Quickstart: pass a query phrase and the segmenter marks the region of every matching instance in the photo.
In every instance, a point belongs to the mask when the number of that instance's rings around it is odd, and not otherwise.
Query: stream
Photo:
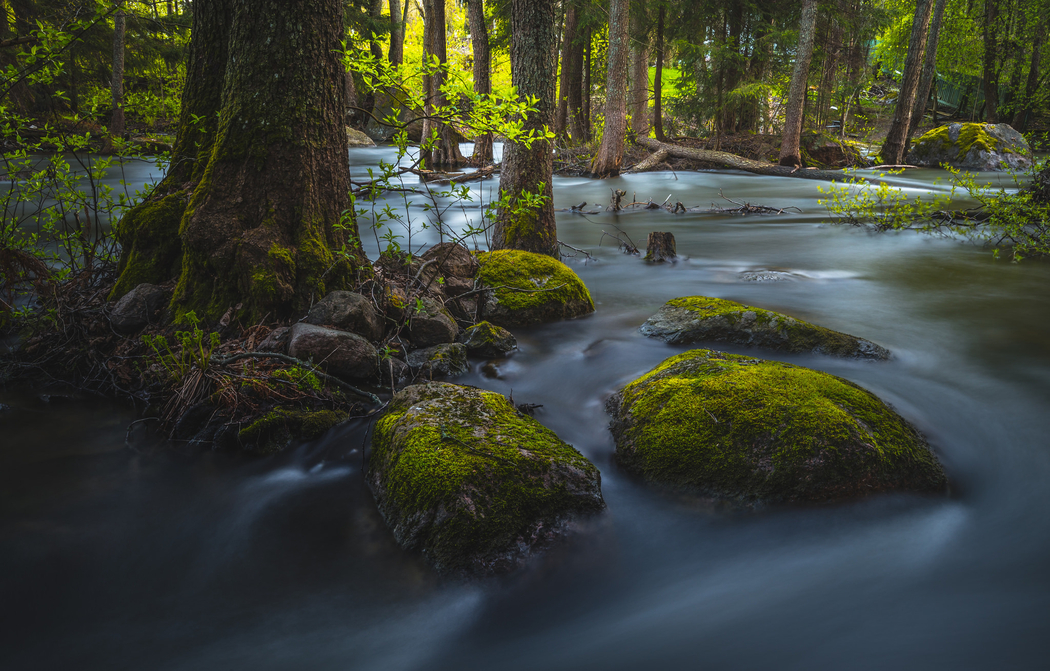
[[[263,459],[204,451],[152,438],[127,407],[96,399],[43,398],[25,387],[0,392],[0,669],[502,669],[1030,669],[1043,665],[1050,621],[1050,263],[995,261],[989,250],[959,240],[825,224],[817,181],[721,172],[642,173],[609,180],[554,178],[555,207],[609,202],[610,187],[661,203],[668,194],[688,205],[733,205],[718,198],[803,210],[777,216],[679,215],[644,210],[588,215],[558,213],[559,239],[594,256],[566,258],[594,295],[595,315],[517,331],[519,351],[492,366],[478,359],[456,382],[491,389],[542,406],[535,417],[599,466],[607,509],[583,533],[510,576],[467,582],[443,578],[397,546],[379,516],[361,473],[365,426],[353,423],[283,454]],[[874,363],[719,346],[727,351],[776,358],[842,376],[874,392],[926,434],[953,483],[951,496],[881,495],[833,505],[783,506],[743,511],[653,489],[617,470],[603,402],[610,394],[664,359],[686,349],[643,338],[637,327],[668,299],[688,295],[715,296],[782,312],[880,343],[895,354],[890,362]],[[643,249],[649,231],[673,232],[680,262],[653,266],[621,252],[609,236],[619,228]],[[942,170],[922,170],[895,177],[894,183],[916,193],[945,189]],[[394,156],[392,148],[351,149],[353,177]],[[447,210],[446,224],[456,230],[481,216],[476,204]],[[475,199],[492,200],[498,181],[470,184]],[[413,232],[412,248],[438,241],[431,227]],[[408,211],[417,224],[430,215],[414,194]],[[374,259],[380,243],[362,229],[367,251]]]

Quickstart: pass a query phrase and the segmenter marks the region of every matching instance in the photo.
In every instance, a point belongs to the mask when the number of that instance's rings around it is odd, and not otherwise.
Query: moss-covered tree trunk
[[[423,166],[427,169],[459,167],[465,163],[465,159],[459,149],[457,140],[452,128],[435,115],[436,111],[447,103],[442,87],[447,75],[442,69],[424,78],[424,88],[426,95],[424,110],[427,116],[424,121],[422,137],[425,143],[436,131],[437,139],[432,147],[424,148],[421,153]],[[424,30],[424,57],[436,56],[440,64],[445,65],[447,61],[445,0],[424,0],[425,13]]]
[[[121,281],[133,288],[137,269],[148,266],[146,243],[161,227],[167,239],[175,212],[182,210],[177,227],[181,253],[178,284],[171,304],[178,316],[190,310],[213,320],[232,307],[248,319],[289,318],[332,289],[349,285],[364,257],[351,242],[348,254],[332,253],[357,237],[356,226],[342,215],[349,207],[349,172],[344,115],[344,75],[339,53],[342,35],[341,0],[198,0],[194,4],[194,28],[181,127],[175,149],[177,157],[162,187],[170,189],[128,215],[139,223],[128,228],[131,252],[126,246]],[[167,273],[155,272],[149,281],[163,281]],[[209,128],[218,109],[218,127]]]
[[[596,177],[607,177],[619,174],[623,156],[626,127],[627,97],[627,79],[629,44],[628,36],[630,0],[610,0],[609,43],[607,61],[606,84],[606,99],[603,131],[600,146],[592,162],[591,171]]]
[[[480,95],[491,95],[491,57],[484,11],[484,0],[468,0],[467,7],[467,14],[473,53],[473,76],[475,92]],[[484,133],[475,137],[475,145],[469,162],[476,166],[484,166],[493,163],[493,138],[491,133]]]
[[[522,143],[506,143],[501,171],[500,190],[509,203],[498,212],[493,235],[493,249],[516,249],[555,256],[559,256],[552,196],[553,158],[548,140],[534,140],[528,148]],[[523,123],[526,129],[542,130],[551,126],[554,120],[557,73],[557,0],[511,0],[511,57],[512,81],[521,97],[537,97],[536,112],[529,114]],[[521,198],[525,192],[544,196],[540,204],[526,207]]]

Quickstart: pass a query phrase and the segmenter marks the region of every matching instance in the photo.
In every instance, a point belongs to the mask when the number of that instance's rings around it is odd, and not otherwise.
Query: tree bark
[[[604,128],[600,145],[591,165],[591,171],[595,177],[603,178],[617,175],[621,169],[626,128],[627,96],[626,86],[629,45],[628,40],[630,0],[610,0],[610,14],[608,60],[606,80],[606,98]]]
[[[557,134],[564,136],[568,129],[569,104],[570,92],[574,85],[578,90],[579,82],[573,79],[573,58],[576,52],[577,31],[579,20],[576,4],[571,2],[566,8],[565,14],[561,52],[561,72],[557,110],[555,120],[554,129]]]
[[[426,169],[459,167],[466,162],[450,127],[434,116],[436,110],[446,105],[447,101],[442,88],[447,74],[444,69],[447,63],[445,4],[444,0],[424,0],[425,15],[424,30],[424,57],[435,56],[443,68],[424,78],[424,87],[426,94],[424,109],[426,116],[423,125],[422,142],[426,143],[436,132],[436,140],[431,147],[421,147],[422,165]]]
[[[789,97],[785,115],[785,125],[782,139],[779,162],[784,166],[802,166],[799,146],[803,121],[803,111],[807,90],[809,67],[812,56],[817,10],[817,0],[805,0],[800,21],[799,45],[789,91]]]
[[[506,143],[501,168],[500,192],[509,202],[498,212],[493,235],[493,249],[516,249],[559,257],[552,192],[553,158],[549,140],[536,140],[528,147],[519,143]],[[524,119],[524,128],[540,130],[552,125],[554,119],[557,71],[557,0],[511,0],[511,58],[512,82],[521,96],[533,96],[537,98],[536,112]],[[521,201],[524,192],[543,195],[543,202],[537,206],[527,207]]]
[[[591,100],[592,90],[591,70],[593,39],[592,31],[588,28],[586,32],[585,41],[586,45],[582,97],[583,108],[582,109],[582,119],[583,133],[581,137],[584,141],[590,142],[592,135]]]
[[[919,86],[933,8],[934,0],[918,0],[913,22],[900,90],[894,110],[894,117],[880,152],[881,161],[885,164],[899,164],[903,163],[914,104]]]
[[[648,36],[641,26],[636,26],[633,37],[631,48],[630,109],[630,126],[635,135],[641,137],[648,137],[650,127],[648,106],[649,90],[648,65],[649,51]]]
[[[123,137],[125,127],[124,106],[124,75],[126,16],[121,6],[114,15],[113,57],[111,86],[112,100],[112,111],[109,129],[110,141]]]
[[[1033,106],[1032,101],[1035,96],[1039,85],[1040,75],[1041,50],[1045,40],[1047,28],[1047,20],[1043,17],[1038,25],[1033,39],[1030,66],[1025,89],[1023,104],[1013,118],[1011,125],[1020,132],[1026,130]]]
[[[928,102],[936,69],[936,61],[941,27],[946,4],[946,0],[936,0],[927,43],[923,68],[909,124],[906,143],[910,140],[921,124]]]
[[[664,58],[664,26],[666,11],[665,6],[661,5],[659,9],[656,36],[656,58],[653,91],[653,122],[655,138],[661,142],[665,141],[662,113],[662,73]]]
[[[473,55],[473,76],[475,93],[479,95],[491,95],[491,58],[484,12],[484,0],[467,0],[467,15],[471,39]],[[471,164],[479,167],[493,163],[493,139],[491,133],[484,133],[474,138],[475,144],[470,160]]]
[[[390,43],[388,53],[388,59],[391,64],[400,66],[403,62],[403,51],[404,29],[400,0],[389,0],[390,24]],[[406,0],[406,8],[411,0]]]
[[[985,0],[985,20],[983,30],[984,46],[983,69],[983,83],[985,98],[985,123],[998,123],[998,78],[997,65],[998,55],[996,34],[998,19],[998,0]]]

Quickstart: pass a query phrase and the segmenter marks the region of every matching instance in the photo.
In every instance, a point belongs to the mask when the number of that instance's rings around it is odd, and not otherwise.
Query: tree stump
[[[673,234],[669,232],[652,232],[648,234],[647,243],[647,249],[645,260],[651,262],[674,262],[676,259],[676,244]]]

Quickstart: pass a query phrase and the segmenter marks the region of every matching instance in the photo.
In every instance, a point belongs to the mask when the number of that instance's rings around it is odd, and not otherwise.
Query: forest
[[[1050,555],[1046,521],[1050,384],[1050,67],[1041,59],[1050,22],[1050,0],[0,0],[0,435],[0,589],[21,617],[0,638],[0,667],[177,668],[695,668],[698,659],[723,668],[983,668],[1036,663],[1050,590],[1040,568]]]

